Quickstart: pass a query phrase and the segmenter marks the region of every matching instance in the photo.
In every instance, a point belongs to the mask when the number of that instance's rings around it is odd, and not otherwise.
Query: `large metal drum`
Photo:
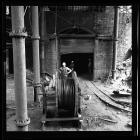
[[[74,73],[70,76],[72,77],[65,77],[65,78],[58,74],[57,76],[56,85],[57,83],[56,90],[57,98],[58,112],[60,116],[62,113],[63,117],[65,115],[72,116],[76,116],[77,114],[77,102],[76,104],[77,100],[76,89],[76,85],[74,77],[75,76]]]

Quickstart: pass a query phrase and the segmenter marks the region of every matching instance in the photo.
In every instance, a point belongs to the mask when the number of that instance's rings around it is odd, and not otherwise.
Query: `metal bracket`
[[[27,120],[15,120],[16,125],[19,126],[25,126],[29,124],[30,122],[30,118],[25,119]]]
[[[27,37],[27,32],[25,32],[25,28],[22,29],[14,30],[13,31],[9,33],[9,37],[10,36],[14,38],[18,38],[25,37],[23,38]]]
[[[42,87],[42,84],[40,83],[33,83],[33,87]]]
[[[49,40],[54,39],[57,37],[57,34],[55,33],[48,35]]]
[[[34,40],[39,40],[40,38],[40,36],[38,35],[35,35],[31,36],[31,39]]]

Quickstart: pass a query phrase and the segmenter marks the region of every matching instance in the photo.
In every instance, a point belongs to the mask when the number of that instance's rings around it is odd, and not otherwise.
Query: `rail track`
[[[120,105],[130,107],[130,103],[129,102],[117,100],[113,98],[107,94],[109,92],[104,89],[104,90],[99,89],[95,84],[94,82],[91,82],[94,86],[106,96],[116,103],[118,104],[122,104]]]
[[[84,80],[80,78],[78,79],[81,80],[82,80],[89,89],[95,96],[96,94],[96,98],[97,97],[104,103],[108,106],[112,107],[116,109],[118,109],[125,112],[130,113],[132,113],[132,110],[128,107],[124,106],[124,104],[122,103],[120,103],[120,101],[114,99],[108,95],[100,89],[92,82],[88,80]]]

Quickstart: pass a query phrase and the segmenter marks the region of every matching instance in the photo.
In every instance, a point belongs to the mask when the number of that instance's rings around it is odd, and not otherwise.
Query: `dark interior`
[[[93,71],[93,53],[74,53],[70,54],[65,54],[61,55],[61,65],[62,63],[62,62],[66,62],[66,63],[69,68],[71,61],[74,61],[74,68],[78,75],[89,74],[88,69],[88,59],[91,58],[92,66],[92,73]]]

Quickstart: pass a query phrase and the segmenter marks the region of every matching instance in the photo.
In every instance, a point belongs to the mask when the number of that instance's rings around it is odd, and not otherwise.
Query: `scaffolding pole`
[[[26,66],[25,59],[26,61],[25,54],[25,38],[27,35],[27,34],[24,29],[24,6],[11,6],[12,24],[12,31],[10,34],[11,38],[12,36],[13,49],[14,67],[14,74],[15,90],[15,94],[16,112],[16,120],[15,120],[17,131],[28,131],[28,125],[30,122],[30,118],[28,118],[27,107],[27,98],[26,79]]]

